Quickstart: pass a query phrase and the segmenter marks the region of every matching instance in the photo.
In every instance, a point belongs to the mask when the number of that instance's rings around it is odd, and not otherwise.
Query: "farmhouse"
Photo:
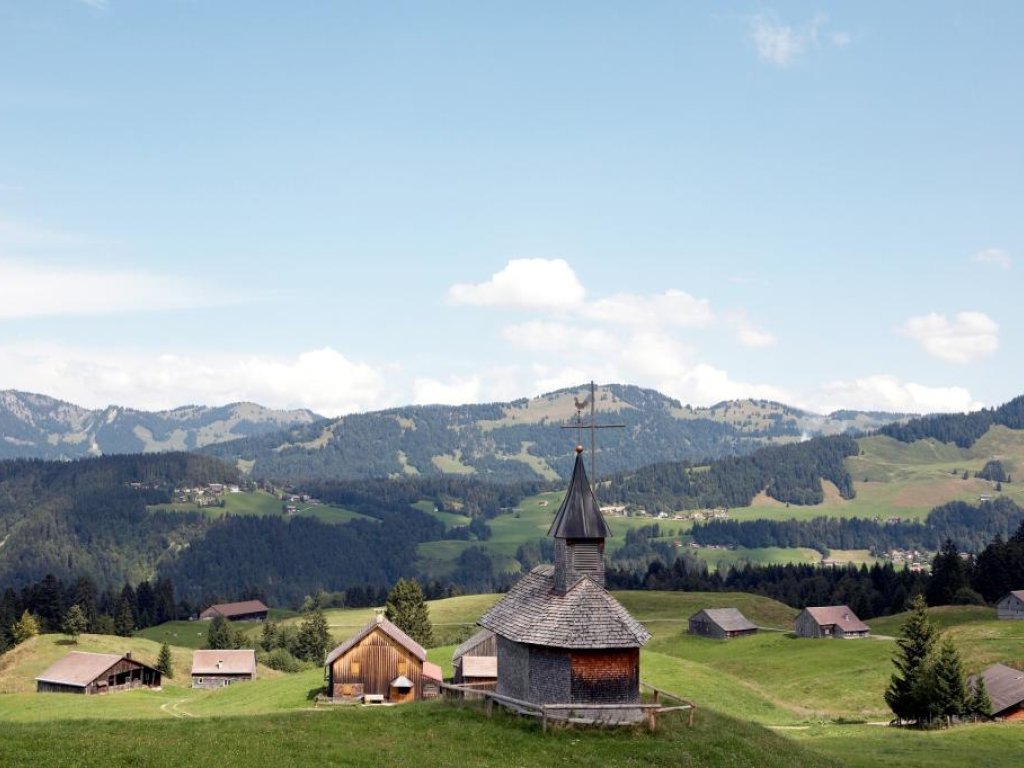
[[[191,682],[193,688],[218,688],[242,681],[250,681],[256,679],[256,659],[254,650],[196,650],[193,655]]]
[[[95,653],[75,651],[69,653],[46,670],[36,678],[38,692],[75,693],[88,695],[143,688],[161,688],[161,673],[154,668],[133,659],[130,652],[124,655]]]
[[[269,609],[260,599],[239,602],[218,604],[211,606],[201,613],[199,619],[204,620],[211,620],[220,616],[232,621],[254,620],[259,621],[266,621]]]
[[[867,637],[870,633],[870,628],[859,619],[847,605],[839,606],[809,607],[804,609],[797,617],[795,623],[796,634],[800,637],[817,638],[854,638]]]
[[[1013,590],[997,602],[997,615],[998,619],[1024,619],[1024,590]]]
[[[996,718],[1013,721],[1024,720],[1024,672],[1001,664],[996,664],[987,668],[980,673],[980,677],[984,679],[986,690],[992,704],[992,715]],[[973,690],[979,676],[972,676],[969,680],[969,689]]]
[[[453,654],[453,666],[454,672],[453,681],[457,684],[467,684],[486,690],[494,690],[497,679],[497,642],[494,633],[484,628],[456,648]]]
[[[736,608],[712,608],[702,610],[689,617],[689,634],[699,635],[719,639],[727,639],[747,635],[756,634],[758,627],[751,622]]]
[[[555,565],[538,566],[523,578],[478,621],[480,625],[496,634],[497,668],[497,694],[533,704],[634,704],[639,702],[639,649],[651,636],[604,588],[604,542],[610,534],[587,478],[581,458],[582,448],[578,447],[570,486],[547,534],[555,539]]]
[[[426,651],[400,629],[382,615],[378,615],[359,632],[331,651],[326,660],[327,695],[336,701],[357,700],[400,703],[439,695],[442,673],[438,666],[426,661]]]

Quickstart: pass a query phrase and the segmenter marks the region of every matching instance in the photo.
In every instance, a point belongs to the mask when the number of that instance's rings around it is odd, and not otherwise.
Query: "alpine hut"
[[[162,676],[157,669],[133,659],[130,652],[123,655],[75,651],[69,653],[51,666],[36,678],[38,692],[74,693],[90,695],[142,688],[161,688]]]
[[[268,607],[260,600],[249,600],[239,602],[216,604],[211,606],[201,613],[199,619],[204,620],[211,620],[219,616],[232,621],[254,620],[259,621],[266,621],[269,611]]]
[[[582,447],[577,446],[575,463],[569,488],[547,534],[555,539],[554,564],[535,567],[477,622],[496,635],[497,694],[533,704],[634,704],[639,702],[639,649],[651,636],[605,589],[604,544],[611,533],[600,512],[582,462]]]
[[[378,615],[353,636],[330,652],[326,660],[327,695],[335,701],[357,700],[399,703],[440,694],[441,668],[426,661],[426,651],[405,633],[382,615]]]
[[[1002,620],[1005,619],[1024,619],[1024,590],[1013,590],[997,602],[997,618]]]
[[[870,628],[859,619],[847,605],[838,606],[806,607],[795,619],[795,629],[797,637],[820,638],[838,638],[845,639],[867,637],[870,633]]]
[[[758,627],[749,620],[736,608],[705,608],[688,618],[688,633],[719,639],[728,639],[757,633]]]
[[[255,651],[251,649],[245,650],[194,650],[191,674],[191,684],[193,688],[220,688],[237,682],[254,680],[256,676],[256,664]]]
[[[980,675],[972,676],[968,681],[968,689],[973,691],[979,678],[984,679],[986,691],[992,704],[991,713],[994,718],[1013,721],[1024,720],[1024,672],[1002,664],[995,664],[982,671]]]
[[[485,690],[493,690],[497,680],[497,664],[496,637],[490,630],[482,629],[457,647],[453,653],[453,681],[457,684],[465,684]]]

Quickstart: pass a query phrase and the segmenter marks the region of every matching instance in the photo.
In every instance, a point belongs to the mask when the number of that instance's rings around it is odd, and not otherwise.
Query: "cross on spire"
[[[596,420],[596,388],[592,379],[589,389],[589,394],[582,402],[574,395],[574,401],[576,412],[575,423],[561,426],[562,429],[577,429],[577,442],[578,450],[582,451],[582,432],[587,429],[590,433],[590,463],[591,469],[590,474],[592,487],[597,488],[598,480],[595,459],[596,433],[597,429],[624,428],[625,424],[598,424]],[[589,421],[584,422],[582,413],[589,406],[590,411]]]

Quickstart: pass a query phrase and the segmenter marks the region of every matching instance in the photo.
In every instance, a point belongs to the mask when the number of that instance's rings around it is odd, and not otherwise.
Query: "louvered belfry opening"
[[[582,458],[582,447],[577,447],[574,469],[566,495],[552,522],[548,535],[555,538],[554,564],[554,585],[556,592],[563,593],[570,588],[583,576],[588,576],[603,587],[605,582],[604,546],[605,540],[611,533],[602,515],[586,474]]]

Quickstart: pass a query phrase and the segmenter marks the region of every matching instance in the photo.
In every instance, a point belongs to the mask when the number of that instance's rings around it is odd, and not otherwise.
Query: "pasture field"
[[[198,507],[193,504],[170,503],[166,504],[151,505],[147,508],[154,511],[183,512],[198,512],[208,517],[218,518],[227,514],[236,515],[265,516],[281,516],[283,502],[272,494],[262,491],[250,492],[228,493],[223,494],[225,506]],[[357,519],[375,519],[336,505],[296,502],[298,516],[311,517],[327,523],[342,523]]]
[[[761,626],[788,629],[798,611],[763,597],[740,593],[618,592],[616,597],[655,634],[642,653],[642,677],[650,683],[694,699],[699,704],[693,730],[667,715],[653,736],[643,731],[556,730],[543,735],[537,723],[502,714],[488,720],[476,706],[428,702],[391,708],[315,708],[313,699],[323,682],[320,668],[292,675],[262,671],[258,681],[213,691],[194,691],[187,687],[190,649],[173,648],[176,676],[160,691],[139,691],[95,697],[32,693],[34,676],[70,648],[59,635],[34,638],[0,658],[0,764],[7,766],[102,766],[249,765],[254,761],[317,765],[468,765],[777,766],[1017,766],[1024,741],[1024,728],[1011,724],[989,724],[926,732],[905,731],[867,724],[889,720],[882,698],[896,644],[891,638],[845,641],[799,640],[779,630],[723,642],[685,635],[687,617],[703,607],[736,607]],[[1024,643],[1024,623],[995,621],[991,608],[932,608],[933,620],[955,638],[970,671],[996,660],[1014,664]],[[434,621],[471,625],[498,595],[476,595],[431,602]],[[83,635],[80,649],[119,652],[129,648],[145,661],[155,659],[159,644],[146,639]],[[372,609],[327,612],[337,639],[341,640],[374,615]],[[905,616],[872,620],[873,632],[894,635]],[[452,644],[427,652],[449,675]]]

